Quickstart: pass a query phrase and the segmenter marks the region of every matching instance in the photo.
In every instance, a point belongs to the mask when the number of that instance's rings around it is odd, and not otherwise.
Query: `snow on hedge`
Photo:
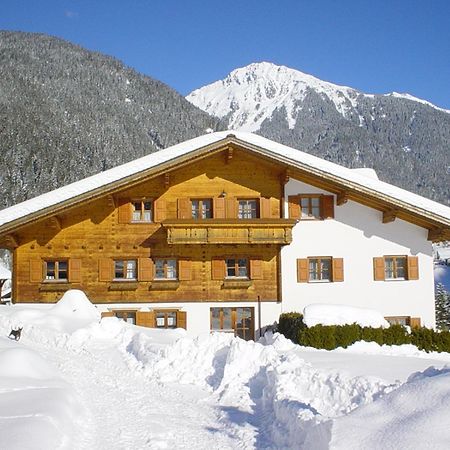
[[[309,327],[311,327],[319,324],[324,325],[340,325],[353,324],[355,323],[363,327],[388,327],[389,323],[384,318],[382,314],[377,311],[365,308],[353,307],[345,305],[317,304],[306,305],[303,314],[304,314],[303,321]]]

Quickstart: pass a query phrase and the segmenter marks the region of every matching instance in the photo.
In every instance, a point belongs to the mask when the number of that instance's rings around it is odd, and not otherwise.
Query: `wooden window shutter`
[[[217,198],[213,198],[213,214],[214,218],[219,218],[221,219],[226,217],[225,208],[225,198],[221,197]]]
[[[188,219],[192,217],[192,215],[191,202],[189,198],[180,198],[178,199],[177,200],[177,217],[180,219]]]
[[[153,262],[151,258],[147,257],[148,258],[139,258],[138,261],[138,281],[146,282],[148,281],[152,281],[154,277],[154,266]]]
[[[30,260],[30,282],[37,283],[38,283],[42,282],[44,277],[43,274],[43,261],[39,259],[35,259],[37,260]]]
[[[276,198],[271,198],[270,201],[270,212],[271,218],[280,218],[281,214],[280,209],[280,200],[279,200]]]
[[[382,257],[374,257],[373,259],[374,279],[376,281],[384,281],[385,279],[385,271],[384,258]]]
[[[191,260],[186,260],[180,259],[178,262],[179,267],[178,268],[178,279],[181,281],[187,281],[192,280],[192,264]]]
[[[234,197],[227,197],[226,200],[226,217],[229,218],[237,218],[237,199]]]
[[[323,195],[321,198],[321,215],[323,219],[334,218],[334,196],[332,195]]]
[[[289,196],[288,198],[289,212],[289,218],[294,219],[300,219],[301,215],[300,209],[299,198],[298,196]]]
[[[68,263],[69,271],[68,275],[69,281],[69,282],[76,283],[81,283],[81,259],[69,259],[69,265]]]
[[[420,328],[421,326],[421,321],[420,317],[411,317],[410,320],[410,327],[413,328]]]
[[[263,279],[263,276],[262,259],[253,258],[251,259],[250,260],[250,278],[253,279]]]
[[[340,282],[344,281],[344,267],[343,258],[333,258],[332,261],[332,272],[333,282]]]
[[[109,258],[103,258],[99,259],[99,281],[111,281],[113,277],[113,267],[112,260]]]
[[[271,212],[271,206],[270,199],[262,197],[260,199],[260,218],[270,218],[272,217]]]
[[[131,221],[131,204],[130,204],[129,200],[130,199],[120,198],[118,202],[118,222],[123,224],[126,223],[130,223]]]
[[[101,314],[101,318],[108,317],[115,317],[115,313],[112,311],[105,311],[107,312],[102,312]]]
[[[419,278],[418,256],[408,256],[407,261],[407,269],[408,279],[411,280],[418,280]]]
[[[225,261],[222,259],[215,258],[217,259],[212,259],[211,263],[212,267],[211,274],[213,280],[223,280],[225,277]]]
[[[166,219],[166,201],[162,199],[158,199],[154,201],[154,221],[156,222],[160,222]]]
[[[177,328],[184,328],[186,331],[187,327],[187,313],[184,311],[177,311],[176,316],[177,324]]]
[[[297,259],[297,282],[301,283],[308,282],[308,261],[307,257],[302,259]]]
[[[154,328],[155,326],[155,315],[154,311],[136,311],[136,325],[145,327]]]

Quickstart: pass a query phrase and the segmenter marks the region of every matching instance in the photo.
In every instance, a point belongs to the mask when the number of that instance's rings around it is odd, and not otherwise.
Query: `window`
[[[177,328],[177,311],[172,311],[156,310],[155,313],[156,328]]]
[[[177,280],[177,263],[176,259],[155,259],[155,279],[166,280]]]
[[[225,260],[226,266],[226,278],[248,278],[248,260],[245,258],[231,258]]]
[[[306,220],[322,220],[332,218],[334,218],[334,195],[310,194],[299,194],[288,197],[289,203],[289,217],[293,219]]]
[[[64,260],[54,260],[52,261],[45,261],[45,269],[44,267],[45,279],[47,281],[68,281],[68,261]]]
[[[132,202],[132,222],[152,222],[153,218],[152,201],[148,200],[136,200]]]
[[[257,207],[259,202],[255,199],[242,199],[238,201],[238,218],[241,219],[254,219],[258,217],[258,211]]]
[[[399,279],[403,280],[406,279],[406,275],[407,259],[405,256],[385,256],[384,260],[385,280],[395,279]]]
[[[207,219],[212,218],[212,203],[211,199],[192,199],[191,202],[192,214],[192,218],[197,219]]]
[[[210,327],[212,331],[216,331],[231,332],[245,340],[250,340],[254,338],[254,308],[250,307],[226,308],[216,307],[210,309],[210,321],[211,319]]]
[[[308,263],[309,275],[308,279],[310,282],[321,281],[331,281],[331,260],[330,256],[325,258],[308,258]]]
[[[136,260],[114,260],[114,280],[137,280],[137,264]]]
[[[134,310],[114,310],[113,312],[115,316],[116,317],[128,323],[135,325],[136,323],[136,311]]]

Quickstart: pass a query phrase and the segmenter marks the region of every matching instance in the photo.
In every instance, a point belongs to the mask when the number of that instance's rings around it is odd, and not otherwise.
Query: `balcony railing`
[[[167,231],[167,242],[170,244],[271,244],[286,245],[292,242],[292,229],[297,221],[290,219],[205,219],[201,220],[189,219],[172,219],[163,221],[162,225]]]

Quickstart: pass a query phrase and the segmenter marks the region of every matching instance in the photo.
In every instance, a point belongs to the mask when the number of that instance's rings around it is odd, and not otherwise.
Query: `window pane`
[[[231,316],[232,309],[230,308],[222,308],[223,314],[223,329],[228,330],[232,329],[232,325]]]
[[[192,218],[196,219],[200,218],[199,203],[200,203],[199,200],[193,200],[191,201],[192,209]]]
[[[159,328],[165,328],[165,314],[162,312],[157,312],[156,315],[156,326]]]
[[[211,206],[211,200],[203,200],[202,205],[202,218],[212,218],[212,216],[211,211],[212,213]]]
[[[122,260],[116,260],[114,264],[115,264],[115,278],[123,278],[124,276],[124,261]]]
[[[171,260],[167,260],[166,265],[167,263],[167,278],[170,279],[176,279],[177,276],[176,271],[176,260],[172,259]]]
[[[324,280],[330,281],[331,279],[330,272],[331,274],[331,260],[329,259],[322,259],[321,262],[321,279]]]
[[[238,276],[241,277],[247,277],[247,260],[245,259],[239,259],[238,262]]]
[[[300,202],[301,210],[301,216],[303,217],[307,217],[310,215],[309,198],[301,198]]]
[[[128,279],[132,279],[136,278],[136,261],[134,260],[127,261],[126,269],[127,267],[126,274],[126,278]]]
[[[164,269],[164,260],[160,259],[157,259],[155,262],[155,278],[159,279],[164,278],[165,278]]]
[[[167,327],[174,328],[176,328],[176,312],[168,312],[167,315]]]
[[[385,278],[390,279],[394,278],[394,263],[393,258],[385,258]]]
[[[220,322],[220,314],[221,308],[211,308],[211,329],[214,330],[219,330],[221,329]]]
[[[398,258],[396,258],[396,264],[397,268],[396,275],[397,278],[405,278],[406,272],[406,258],[402,257]]]
[[[68,268],[68,266],[67,261],[59,261],[58,264],[58,279],[64,280],[63,279],[67,280]]]
[[[227,272],[227,277],[235,277],[236,275],[236,260],[234,259],[228,259],[226,260]]]
[[[317,259],[310,259],[309,262],[309,280],[319,280],[319,263]]]
[[[47,268],[46,269],[46,279],[55,279],[55,262],[51,261],[48,261],[46,264]]]

